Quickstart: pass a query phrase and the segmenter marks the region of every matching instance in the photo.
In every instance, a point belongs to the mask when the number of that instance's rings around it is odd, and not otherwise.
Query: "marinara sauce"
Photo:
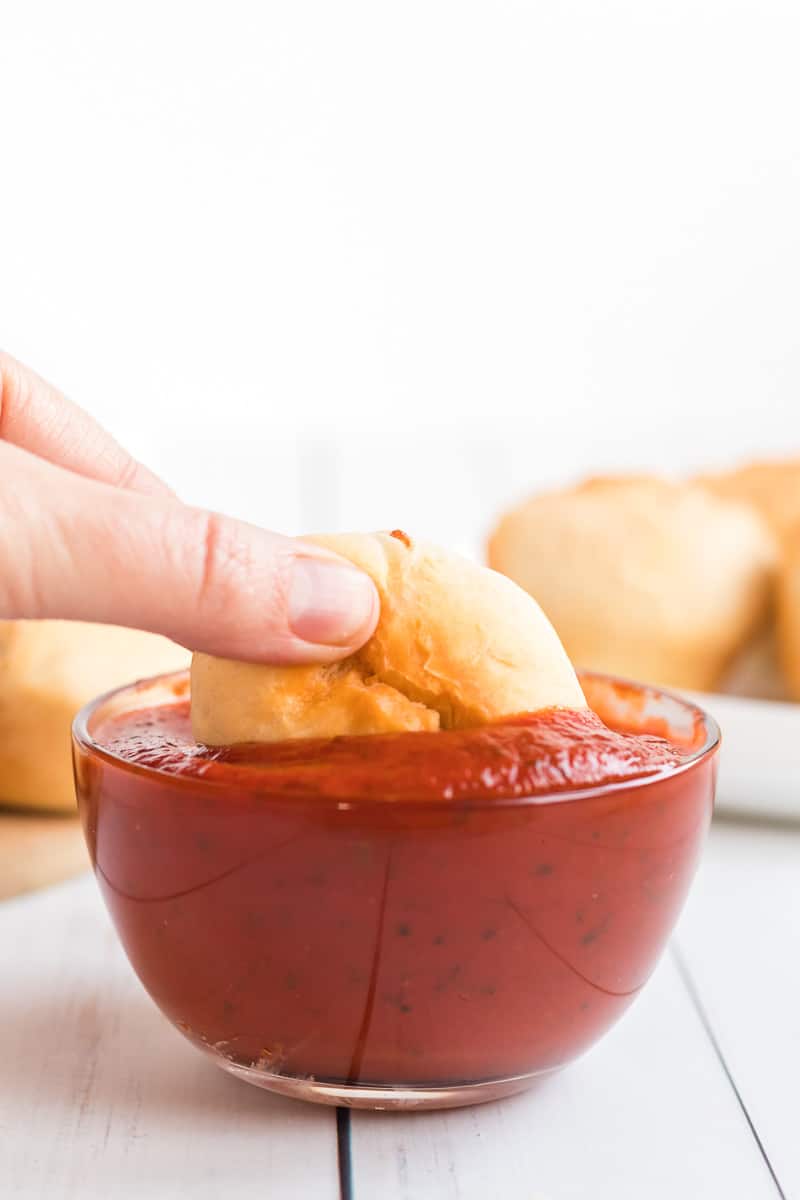
[[[625,1008],[646,980],[671,930],[693,875],[712,808],[714,749],[698,755],[701,729],[670,739],[667,724],[639,716],[632,689],[633,733],[608,727],[595,712],[553,709],[470,730],[365,736],[212,749],[192,742],[185,681],[168,702],[97,715],[91,734],[99,755],[76,743],[76,773],[85,827],[99,884],[134,969],[162,1010],[190,1039],[231,1063],[272,1073],[343,1083],[443,1086],[524,1075],[560,1065],[590,1045]],[[618,711],[621,685],[599,680],[594,686],[595,708],[609,686]]]

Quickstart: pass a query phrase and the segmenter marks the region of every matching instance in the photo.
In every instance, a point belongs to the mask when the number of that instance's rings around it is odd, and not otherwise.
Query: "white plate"
[[[723,737],[716,808],[719,813],[757,818],[800,821],[800,704],[751,699],[715,694],[691,694],[691,699],[714,716],[721,728]]]

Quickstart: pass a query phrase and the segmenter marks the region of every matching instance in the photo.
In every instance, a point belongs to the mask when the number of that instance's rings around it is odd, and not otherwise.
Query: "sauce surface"
[[[229,783],[258,776],[259,788],[273,795],[379,800],[474,801],[513,799],[637,779],[680,764],[687,754],[658,736],[626,734],[610,729],[590,710],[550,709],[474,729],[294,740],[262,745],[251,744],[215,749],[193,742],[188,699],[178,703],[124,713],[106,722],[95,734],[99,744],[125,761],[172,774]]]

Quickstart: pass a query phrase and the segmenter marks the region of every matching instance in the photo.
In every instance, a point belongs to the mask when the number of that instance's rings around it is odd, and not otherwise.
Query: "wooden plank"
[[[89,861],[78,817],[0,810],[0,900],[61,881],[89,868]]]
[[[677,947],[691,974],[721,1050],[787,1197],[800,1195],[800,1105],[797,1098],[800,1075],[800,832],[795,828],[773,828],[715,823],[702,867],[676,937]]]
[[[739,1105],[672,959],[668,957],[622,1022],[588,1055],[562,1072],[544,1078],[526,1095],[486,1106],[427,1115],[392,1116],[354,1112],[352,1128],[356,1199],[380,1196],[384,1200],[481,1200],[494,1195],[509,1200],[670,1200],[717,1196],[726,1200],[775,1200],[777,1191]]]
[[[34,896],[9,901],[0,908],[0,1047],[0,1196],[30,1200],[138,1200],[150,1196],[165,1200],[270,1196],[337,1198],[338,1193],[334,1111],[279,1099],[227,1076],[190,1047],[163,1019],[135,979],[105,915],[93,879],[87,877]]]

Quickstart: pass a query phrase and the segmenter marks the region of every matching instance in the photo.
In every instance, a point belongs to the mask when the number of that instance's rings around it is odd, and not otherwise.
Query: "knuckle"
[[[113,485],[122,490],[127,490],[133,487],[137,483],[140,470],[140,464],[131,456],[121,451],[121,462],[115,474]]]
[[[197,544],[201,550],[198,579],[198,603],[204,613],[215,616],[228,612],[241,603],[243,592],[251,592],[253,587],[252,577],[255,566],[252,550],[237,524],[215,513],[204,513],[199,515],[199,526]]]
[[[280,638],[286,634],[287,593],[292,557],[278,553],[263,543],[252,527],[213,513],[198,512],[195,542],[198,552],[195,593],[198,618],[205,628],[225,628],[236,646],[249,647],[255,634],[261,639],[271,630],[271,636]]]

